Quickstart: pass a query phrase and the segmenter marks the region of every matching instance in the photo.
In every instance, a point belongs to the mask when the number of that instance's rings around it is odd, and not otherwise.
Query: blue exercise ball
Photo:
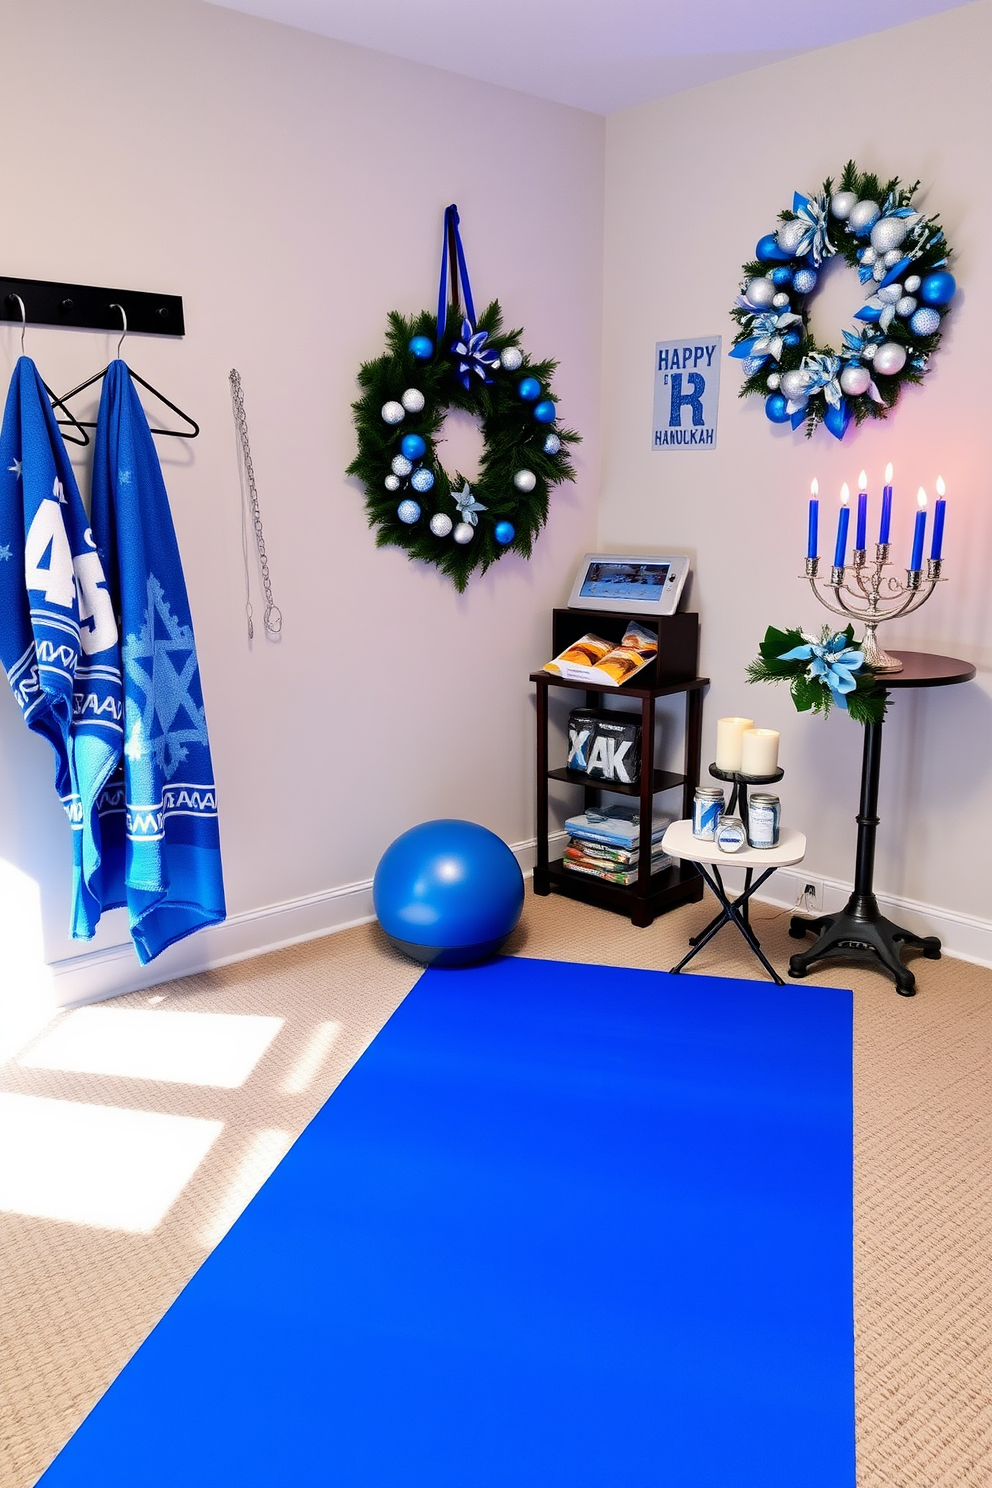
[[[476,963],[497,953],[520,919],[524,896],[523,876],[512,851],[497,835],[482,826],[458,819],[440,819],[416,826],[399,836],[383,854],[373,880],[373,906],[380,925],[396,947],[421,964],[446,967]]]

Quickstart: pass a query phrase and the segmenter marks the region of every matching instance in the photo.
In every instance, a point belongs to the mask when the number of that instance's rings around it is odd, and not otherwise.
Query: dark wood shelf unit
[[[555,610],[553,616],[553,652],[555,656],[589,630],[618,643],[631,618],[659,636],[659,658],[622,687],[591,690],[586,683],[566,680],[544,670],[530,674],[537,693],[537,862],[534,872],[534,892],[544,896],[554,892],[624,914],[637,926],[648,926],[659,913],[703,898],[703,881],[694,864],[681,863],[650,874],[651,834],[655,794],[681,789],[681,816],[691,816],[693,797],[699,780],[703,692],[710,679],[698,676],[698,616],[689,612],[667,617],[616,614],[596,611]],[[562,859],[551,861],[548,824],[549,784],[552,780],[581,788],[585,807],[599,805],[605,795],[634,797],[640,804],[639,868],[636,883],[626,887],[565,869]],[[626,785],[596,780],[583,773],[551,765],[549,755],[549,696],[551,688],[581,693],[586,706],[598,709],[606,699],[631,698],[640,703],[641,743],[641,776],[635,785]],[[682,694],[685,698],[684,769],[679,772],[654,768],[657,699]]]

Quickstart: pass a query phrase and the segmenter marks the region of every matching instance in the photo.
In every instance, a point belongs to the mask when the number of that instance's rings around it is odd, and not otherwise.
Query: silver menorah
[[[829,584],[818,578],[819,557],[806,557],[805,574],[817,599],[832,612],[864,623],[865,633],[861,645],[866,665],[876,670],[894,672],[902,669],[902,663],[884,651],[878,644],[877,630],[879,623],[915,612],[924,604],[941,580],[942,559],[926,559],[926,569],[907,569],[905,583],[883,570],[888,567],[889,543],[877,543],[873,562],[868,562],[866,549],[853,549],[851,565],[831,567]],[[829,592],[834,602],[824,596]]]

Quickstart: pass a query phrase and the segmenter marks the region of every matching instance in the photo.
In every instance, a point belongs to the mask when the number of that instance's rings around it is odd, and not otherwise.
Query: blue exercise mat
[[[854,1488],[852,1205],[852,998],[848,992],[507,957],[477,969],[427,972],[42,1478],[43,1488],[515,1488]]]

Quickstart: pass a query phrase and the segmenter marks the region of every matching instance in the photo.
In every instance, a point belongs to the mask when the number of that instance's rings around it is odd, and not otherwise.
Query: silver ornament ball
[[[787,293],[780,291],[774,295],[772,302],[773,307],[784,308],[790,304],[790,299]]]
[[[406,499],[400,503],[397,509],[397,515],[400,521],[407,525],[411,525],[417,521],[421,514],[421,509],[418,503],[411,499]]]
[[[424,493],[430,490],[434,484],[434,476],[431,470],[421,467],[414,471],[411,477],[411,487],[419,493]]]
[[[937,311],[928,307],[921,307],[912,314],[910,321],[910,328],[915,335],[922,337],[934,334],[940,326],[940,316]]]
[[[391,400],[384,404],[381,410],[381,415],[383,419],[387,424],[394,425],[399,423],[405,418],[405,411],[401,403],[395,400]]]
[[[917,307],[917,299],[911,295],[904,295],[896,302],[896,314],[902,317],[907,318],[913,314]]]
[[[544,452],[551,455],[557,454],[561,448],[561,442],[559,437],[553,433],[549,433],[545,440],[543,447]]]
[[[389,474],[384,480],[385,489],[391,492],[395,492],[400,488],[401,482],[399,478],[393,474]]]
[[[535,488],[536,482],[536,477],[534,473],[528,470],[521,470],[516,472],[513,478],[513,484],[520,491],[525,493],[530,492]]]
[[[887,271],[884,260],[878,260],[875,264],[872,273],[873,280],[878,284],[886,277]]]
[[[871,375],[868,369],[860,366],[847,366],[840,376],[840,385],[842,390],[846,395],[854,397],[866,393],[871,383]]]
[[[817,282],[817,273],[811,269],[798,269],[794,275],[793,280],[793,286],[797,293],[804,295],[811,293],[815,289]]]
[[[856,193],[848,190],[836,192],[831,196],[830,209],[834,217],[841,221],[847,221],[857,201]]]
[[[921,280],[919,276],[914,274],[907,277],[904,283],[904,288],[908,294],[915,294],[919,289],[921,284]]]
[[[412,470],[412,463],[404,456],[398,455],[393,458],[391,465],[391,470],[394,475],[400,477],[405,477],[409,476]]]
[[[884,261],[887,267],[891,268],[902,259],[903,255],[899,249],[892,249],[884,254]]]
[[[871,246],[879,253],[884,254],[900,245],[908,234],[911,223],[909,219],[890,216],[875,222],[870,235]]]
[[[806,231],[806,224],[796,218],[782,224],[776,235],[776,240],[780,248],[791,255],[795,253]]]
[[[806,374],[800,370],[790,370],[781,376],[780,388],[783,395],[790,401],[795,401],[807,397],[807,383]]]
[[[503,369],[511,372],[518,370],[522,366],[523,358],[522,352],[517,347],[509,347],[504,349],[500,356],[500,363]]]
[[[402,395],[401,401],[403,407],[407,412],[416,413],[422,411],[425,405],[425,396],[420,390],[413,388],[409,388]]]
[[[874,358],[874,371],[877,375],[888,376],[895,375],[901,371],[905,365],[907,358],[907,353],[904,347],[894,342],[886,342],[877,348]]]
[[[766,386],[771,391],[775,391],[779,389],[781,381],[781,376],[777,373],[771,373],[766,380]]]
[[[863,250],[859,256],[859,261],[866,266],[870,266],[875,264],[878,256],[873,247],[868,247]]]
[[[455,542],[464,545],[470,542],[474,535],[474,528],[468,522],[460,522],[454,529],[453,537]]]
[[[856,202],[850,211],[847,220],[852,231],[859,234],[873,225],[880,216],[880,208],[877,203],[869,200]]]
[[[776,293],[775,286],[770,279],[762,277],[751,279],[746,286],[746,297],[750,304],[760,309],[767,309],[773,304]]]
[[[439,538],[447,537],[451,533],[453,525],[452,519],[445,513],[437,513],[430,519],[430,529],[433,535]]]
[[[902,296],[902,287],[897,284],[881,287],[877,292],[878,299],[885,303],[896,304]]]

